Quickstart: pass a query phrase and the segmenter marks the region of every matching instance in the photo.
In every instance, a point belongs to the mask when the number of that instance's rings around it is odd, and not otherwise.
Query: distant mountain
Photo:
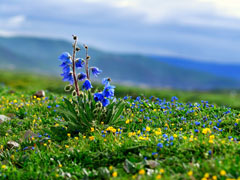
[[[212,72],[208,72],[197,69],[183,67],[177,64],[169,63],[168,57],[162,58],[165,60],[160,60],[156,57],[150,56],[152,57],[136,54],[118,54],[105,52],[89,47],[89,54],[91,57],[90,64],[98,67],[103,70],[101,77],[111,77],[114,82],[138,85],[144,85],[154,87],[163,87],[185,89],[200,89],[205,90],[209,89],[230,88],[240,88],[240,81],[231,77],[221,76]],[[25,70],[50,74],[57,75],[61,74],[61,69],[58,67],[60,63],[58,60],[59,55],[63,52],[67,51],[71,53],[71,43],[63,40],[29,37],[0,37],[0,67],[5,68],[14,68],[20,70]],[[84,57],[85,55],[83,47],[79,57]]]
[[[233,79],[240,80],[240,64],[220,64],[207,62],[197,61],[185,58],[174,57],[162,56],[148,56],[150,57],[157,60],[161,62],[168,63],[166,64],[172,65],[186,69],[196,70],[200,72],[205,72],[213,74],[220,77],[224,77]]]

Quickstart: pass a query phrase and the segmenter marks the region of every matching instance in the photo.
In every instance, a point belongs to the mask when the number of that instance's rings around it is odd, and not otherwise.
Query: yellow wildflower
[[[156,179],[161,179],[162,176],[160,174],[156,176]]]
[[[193,174],[192,170],[191,172],[190,170],[187,174],[189,175],[187,176],[192,176]]]
[[[94,140],[94,136],[90,136],[89,138],[92,142]]]
[[[114,177],[117,177],[117,172],[116,171],[112,173],[113,178]]]
[[[145,171],[146,170],[143,169],[139,170],[139,174],[142,175],[146,174],[145,173]]]
[[[149,131],[151,130],[150,127],[147,126],[146,129],[146,131],[150,132]]]
[[[226,175],[226,171],[225,170],[221,170],[220,173],[221,176],[225,176]]]
[[[160,173],[164,173],[165,172],[164,169],[160,169]]]

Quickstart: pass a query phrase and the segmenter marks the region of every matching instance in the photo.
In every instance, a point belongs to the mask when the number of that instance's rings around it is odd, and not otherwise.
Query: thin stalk
[[[76,53],[77,39],[74,41],[73,47],[73,51],[72,62],[73,68],[72,66],[73,74],[75,89],[78,97],[79,95],[80,97],[79,89],[76,76],[75,65],[75,57]]]
[[[88,48],[89,47],[85,46],[86,52],[86,64],[85,68],[88,81],[89,79],[90,81],[90,77],[88,63],[89,60],[88,55]]]

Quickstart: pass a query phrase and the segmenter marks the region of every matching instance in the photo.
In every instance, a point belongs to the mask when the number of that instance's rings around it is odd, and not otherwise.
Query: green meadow
[[[135,179],[184,179],[195,180],[240,179],[240,105],[238,92],[221,91],[203,92],[162,89],[152,89],[136,87],[131,87],[116,85],[115,95],[125,106],[117,122],[113,124],[107,123],[104,119],[94,122],[91,127],[77,133],[70,130],[60,112],[61,108],[64,103],[63,98],[70,98],[71,94],[64,93],[65,84],[58,78],[26,73],[1,71],[0,82],[0,114],[5,115],[11,119],[0,122],[0,179]],[[43,90],[47,93],[45,97],[37,97],[33,95],[37,90]],[[95,84],[92,86],[102,89],[102,85]],[[10,142],[18,143],[13,146]]]

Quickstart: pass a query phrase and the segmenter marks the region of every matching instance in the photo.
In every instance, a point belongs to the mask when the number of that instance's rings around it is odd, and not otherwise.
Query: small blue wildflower
[[[200,122],[195,122],[195,125],[200,125]]]
[[[208,154],[211,155],[212,153],[211,149],[210,151],[209,149]]]
[[[104,97],[102,93],[100,92],[94,94],[94,99],[96,102],[101,101],[103,101]]]
[[[78,69],[82,68],[85,63],[83,59],[77,59],[75,63],[77,69],[78,67]]]
[[[163,137],[165,138],[169,137],[165,134],[163,134]]]
[[[79,75],[78,73],[78,80],[82,81],[86,79],[87,77],[88,76],[84,73],[82,71]]]
[[[63,79],[61,80],[65,81],[69,81],[72,86],[74,81],[73,76],[71,72],[68,73],[64,73],[60,75],[63,76]]]
[[[65,52],[61,54],[58,59],[62,61],[67,63],[71,63],[70,57],[72,56],[67,52]]]
[[[92,74],[96,77],[103,71],[99,69],[100,68],[94,67],[89,68],[92,70]]]
[[[47,105],[47,108],[51,108],[50,104],[48,107]]]
[[[106,86],[110,86],[110,78],[103,78],[102,83],[102,84]]]
[[[83,91],[84,89],[87,90],[91,89],[92,87],[91,83],[88,79],[86,80],[85,81],[82,86]]]
[[[171,135],[170,140],[173,141],[174,139],[173,135],[172,137]]]
[[[114,90],[115,86],[111,86],[110,84],[110,86],[106,86],[103,91],[103,93],[104,97],[109,98],[113,97],[114,95]]]
[[[102,102],[103,107],[107,107],[105,106],[109,105],[110,102],[109,99],[103,99]]]
[[[59,105],[56,105],[56,107],[59,107]]]
[[[174,95],[171,99],[171,102],[177,101],[179,99],[175,96]]]
[[[200,131],[197,129],[193,130],[197,133]]]
[[[157,152],[153,152],[152,155],[154,156],[159,154]]]

